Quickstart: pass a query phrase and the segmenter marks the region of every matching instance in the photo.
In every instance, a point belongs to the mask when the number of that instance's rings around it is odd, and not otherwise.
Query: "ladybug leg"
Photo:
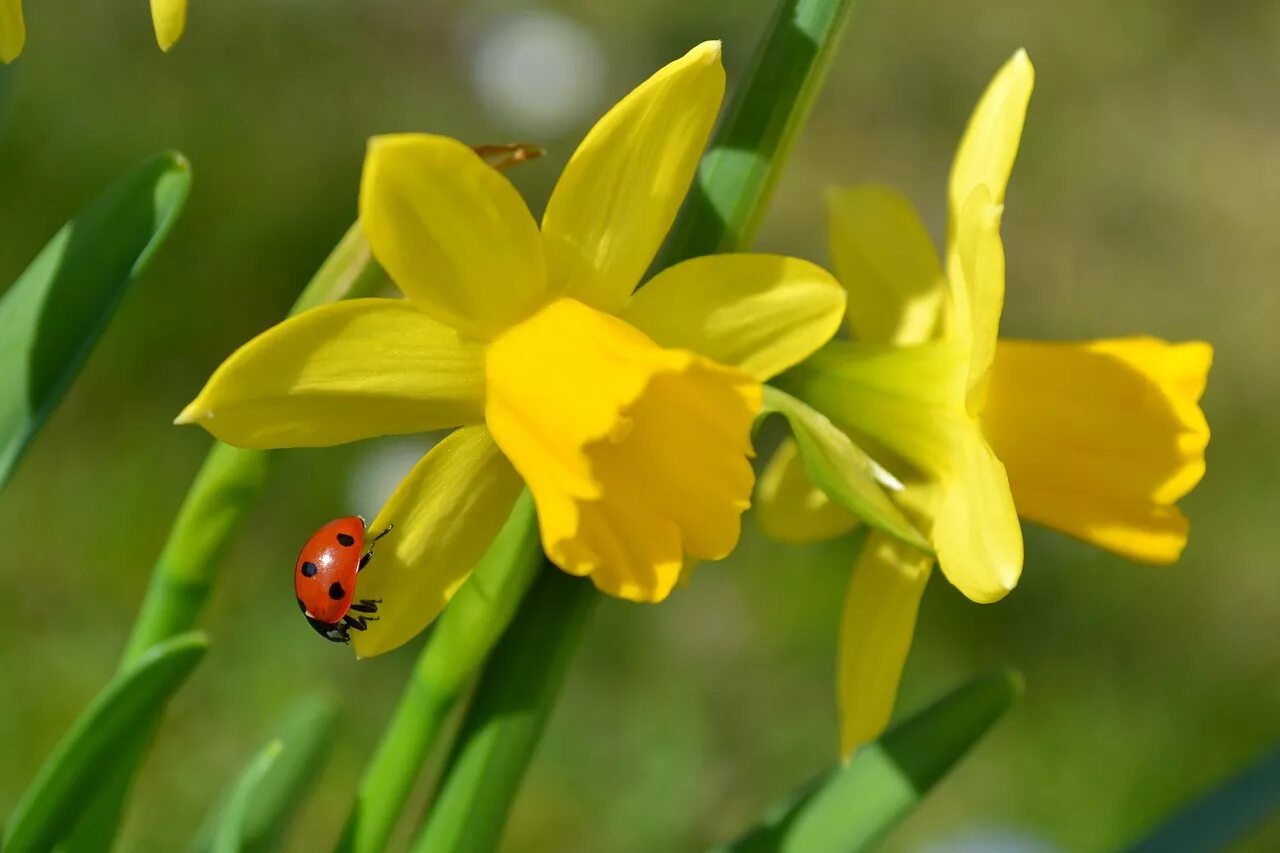
[[[387,535],[395,527],[391,523],[387,528],[372,539],[370,545],[368,552],[363,555],[357,566],[357,572],[361,571],[369,562],[372,559],[374,551],[373,545],[379,540]]]
[[[391,532],[394,527],[394,524],[389,524],[386,529],[377,535],[371,542],[376,542]]]
[[[304,613],[305,617],[313,629],[324,638],[333,642],[344,643],[349,643],[349,627],[342,623],[325,623]]]
[[[377,605],[380,600],[361,600],[350,605],[350,609],[359,613],[372,614],[377,612]]]
[[[376,617],[353,616],[349,614],[343,617],[343,629],[367,630],[367,621],[377,621]]]

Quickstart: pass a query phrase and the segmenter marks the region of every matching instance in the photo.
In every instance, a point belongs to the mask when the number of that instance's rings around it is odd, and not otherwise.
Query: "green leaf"
[[[115,183],[56,234],[0,300],[0,489],[5,484],[26,448],[78,374],[128,288],[164,240],[185,203],[190,183],[190,167],[179,153],[167,153],[154,158]]]
[[[776,388],[764,386],[764,413],[781,413],[789,422],[810,479],[835,502],[872,527],[881,530],[926,553],[933,553],[931,546],[885,493],[876,477],[877,466],[850,438],[824,415],[800,400]]]
[[[843,31],[856,4],[850,0],[787,0],[778,4],[775,15],[730,108],[727,117],[702,160],[694,186],[670,238],[659,269],[686,258],[747,249],[753,242],[784,164],[820,90]]]
[[[1280,749],[1276,749],[1259,761],[1188,804],[1151,831],[1141,840],[1130,848],[1131,853],[1158,853],[1169,850],[1210,852],[1229,849],[1249,832],[1280,813]]]
[[[254,804],[284,748],[283,742],[277,739],[270,742],[253,758],[236,782],[218,822],[212,843],[213,853],[236,853],[249,848],[247,843],[250,817]]]
[[[870,849],[913,810],[927,794],[1005,712],[1022,693],[1023,683],[1019,674],[1008,672],[974,680],[886,732],[880,739],[859,751],[848,764],[830,771],[810,783],[794,799],[771,810],[760,825],[736,841],[716,849],[722,853],[846,853]]]
[[[218,850],[218,840],[233,827],[238,851],[267,851],[281,849],[281,839],[291,819],[304,800],[326,757],[337,714],[336,703],[329,697],[313,696],[291,705],[279,720],[267,749],[255,757],[233,786],[220,799],[191,846],[193,853]],[[279,744],[282,748],[261,776],[256,776],[254,769],[272,744]],[[234,814],[237,797],[246,788],[252,788],[252,796],[244,808]],[[256,778],[251,786],[247,780]]]
[[[47,850],[84,808],[104,778],[109,777],[122,749],[137,729],[151,727],[162,711],[163,707],[207,651],[209,641],[200,633],[177,636],[151,649],[135,663],[115,676],[85,710],[49,756],[11,815],[4,829],[4,851]]]

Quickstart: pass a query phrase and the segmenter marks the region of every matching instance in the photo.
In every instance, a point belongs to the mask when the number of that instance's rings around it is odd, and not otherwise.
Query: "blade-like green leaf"
[[[0,300],[0,489],[5,484],[29,442],[47,419],[83,365],[132,281],[137,277],[167,235],[185,201],[190,183],[190,168],[181,154],[167,153],[154,158],[115,183],[57,233]]]
[[[825,416],[798,399],[776,388],[766,386],[764,390],[764,413],[775,412],[784,416],[790,425],[810,479],[834,501],[869,525],[885,532],[927,553],[932,553],[931,546],[885,493],[877,479],[875,463],[842,431]]]
[[[1280,816],[1280,748],[1183,807],[1130,848],[1131,853],[1158,853],[1162,851],[1176,850],[1188,853],[1205,853],[1228,849],[1248,833],[1270,819]]]
[[[804,788],[798,797],[773,809],[760,825],[741,838],[716,850],[722,853],[849,853],[869,849],[915,808],[926,795],[1022,694],[1023,684],[1020,674],[1009,672],[974,680],[886,732],[880,739],[859,751],[848,764],[824,774]]]
[[[283,749],[266,772],[253,786],[253,796],[242,814],[231,816],[232,807],[252,769],[252,764],[220,800],[191,845],[193,853],[217,850],[215,842],[226,827],[234,825],[239,851],[267,851],[281,849],[280,841],[291,819],[303,802],[316,775],[323,764],[337,717],[336,703],[329,697],[313,696],[296,703],[287,709],[277,724],[272,742],[281,744]]]
[[[200,633],[188,633],[158,644],[126,669],[117,674],[95,698],[55,748],[17,805],[5,826],[3,850],[14,852],[48,849],[85,806],[104,778],[109,778],[115,761],[121,756],[121,744],[129,743],[133,732],[150,727],[171,695],[177,690],[208,649],[208,640]]]
[[[236,782],[218,822],[211,846],[213,853],[238,853],[249,848],[248,841],[249,824],[255,801],[262,793],[262,789],[284,748],[283,742],[277,739],[270,742],[253,758]]]

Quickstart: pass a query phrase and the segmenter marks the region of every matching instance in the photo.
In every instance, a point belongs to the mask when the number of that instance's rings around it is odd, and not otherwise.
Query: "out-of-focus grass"
[[[914,708],[979,669],[1011,663],[1027,672],[1026,701],[889,844],[916,850],[988,832],[1017,832],[1069,850],[1108,849],[1280,737],[1280,648],[1273,635],[1280,590],[1280,530],[1272,518],[1280,461],[1273,449],[1280,361],[1272,356],[1280,249],[1273,209],[1280,194],[1280,7],[1258,2],[1024,4],[866,0],[760,237],[762,247],[823,260],[821,190],[830,183],[890,182],[906,190],[940,231],[946,170],[965,117],[989,76],[1018,45],[1028,47],[1039,76],[1004,221],[1009,265],[1006,334],[1061,339],[1146,332],[1211,340],[1219,351],[1205,404],[1214,433],[1206,482],[1184,503],[1194,528],[1186,558],[1174,568],[1137,567],[1046,532],[1030,532],[1025,580],[1003,604],[979,608],[936,579],[927,596],[901,705]],[[185,216],[0,500],[6,555],[0,570],[11,627],[0,649],[7,712],[0,716],[0,810],[7,809],[68,723],[113,669],[166,527],[208,440],[168,423],[230,349],[277,320],[353,215],[364,137],[376,132],[423,128],[488,143],[526,136],[500,115],[479,110],[470,75],[472,37],[523,3],[423,5],[407,1],[194,4],[187,38],[167,57],[154,48],[144,3],[48,0],[30,5],[27,53],[15,67],[0,143],[0,281],[11,281],[59,224],[109,179],[154,150],[177,146],[192,158],[196,184]],[[763,541],[750,526],[733,559],[699,569],[692,584],[659,609],[612,603],[601,609],[525,789],[506,842],[509,849],[688,849],[735,832],[770,801],[832,759],[836,740],[831,681],[836,616],[851,554],[847,542],[791,550]],[[310,850],[335,838],[358,772],[413,660],[412,649],[360,664],[316,638],[294,612],[287,571],[310,528],[338,513],[376,511],[349,498],[348,485],[389,442],[351,448],[281,453],[269,496],[235,551],[206,620],[214,650],[177,700],[139,784],[124,850],[165,850],[194,830],[208,803],[259,746],[278,708],[320,683],[345,695],[345,725],[290,846]],[[552,3],[596,38],[609,63],[603,90],[612,98],[699,39],[722,36],[731,78],[745,64],[769,4],[601,3]],[[543,142],[550,156],[512,174],[537,210],[587,119]],[[1255,839],[1258,850],[1280,843],[1276,827]]]

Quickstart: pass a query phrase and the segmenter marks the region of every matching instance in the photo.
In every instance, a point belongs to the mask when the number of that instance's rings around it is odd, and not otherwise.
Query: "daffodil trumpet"
[[[950,582],[975,602],[996,602],[1016,586],[1024,563],[1020,516],[1138,561],[1157,564],[1175,562],[1186,543],[1189,524],[1175,504],[1202,478],[1209,430],[1200,405],[1213,349],[1204,342],[1173,344],[1150,336],[1055,344],[997,338],[1004,297],[1004,256],[1000,233],[1006,187],[1015,157],[1035,76],[1028,56],[1019,50],[995,76],[971,116],[950,173],[946,248],[940,261],[911,202],[891,189],[875,186],[836,190],[829,197],[829,242],[834,271],[847,291],[850,340],[834,341],[774,383],[820,410],[878,458],[906,486],[893,495],[933,544],[937,562]],[[840,633],[838,688],[844,754],[878,735],[888,723],[933,557],[875,532],[869,534],[848,586]],[[762,527],[776,537],[800,542],[846,532],[856,523],[808,482],[794,446],[784,445],[763,474],[757,498]]]
[[[844,313],[845,292],[829,273],[808,262],[776,255],[734,254],[694,258],[664,270],[637,289],[693,178],[724,93],[719,42],[706,42],[657,72],[603,116],[571,157],[548,202],[539,227],[511,183],[463,143],[437,134],[401,134],[371,139],[362,176],[358,214],[372,251],[406,299],[361,299],[315,308],[266,331],[227,358],[177,421],[200,424],[222,441],[241,447],[325,446],[377,436],[456,428],[417,464],[371,524],[379,529],[396,524],[361,580],[362,596],[381,599],[380,620],[352,639],[358,656],[379,654],[406,642],[432,621],[482,557],[525,485],[534,496],[544,551],[556,565],[614,596],[651,603],[667,597],[688,561],[721,559],[734,548],[753,488],[751,427],[761,407],[762,382],[811,355],[834,334]]]

